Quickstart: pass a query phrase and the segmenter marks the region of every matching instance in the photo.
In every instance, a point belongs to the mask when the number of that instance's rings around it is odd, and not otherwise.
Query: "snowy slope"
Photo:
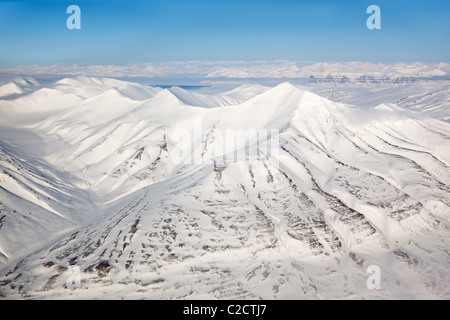
[[[0,209],[0,298],[137,298],[170,299],[195,298],[231,299],[340,298],[449,298],[448,283],[450,268],[448,255],[450,207],[450,124],[386,102],[374,107],[337,103],[286,82],[272,88],[246,85],[225,93],[209,96],[176,88],[162,90],[109,79],[77,78],[63,80],[13,100],[0,100],[0,113],[10,120],[1,122],[2,146]],[[229,130],[276,130],[276,135],[252,137],[240,144],[223,134]],[[369,290],[366,284],[370,264],[381,268],[381,290]],[[246,159],[229,156],[242,149],[251,150],[259,146],[256,158]],[[72,290],[67,282],[72,274],[72,267],[79,267],[81,284]],[[41,147],[33,149],[24,137],[13,133],[24,131],[39,138]],[[30,236],[22,240],[23,252],[13,253],[19,225],[22,233]],[[32,213],[34,223],[21,223],[28,211]],[[44,230],[40,238],[31,230],[35,224]],[[277,148],[263,148],[275,141]]]
[[[33,88],[39,85],[38,81],[32,78],[17,78],[12,81],[6,83],[0,84],[0,98],[8,98],[12,96],[19,95],[23,93],[31,91]]]
[[[186,91],[178,87],[170,88],[170,92],[176,96],[179,100],[188,105],[207,108],[215,107],[219,107],[238,104],[238,103],[244,101],[232,96],[222,95],[207,95],[199,93]]]
[[[2,221],[0,235],[0,263],[3,264],[41,248],[43,244],[53,240],[78,227],[85,221],[89,219],[89,214],[93,207],[88,193],[77,189],[67,182],[67,174],[59,172],[50,166],[46,162],[23,153],[15,148],[2,141],[0,148],[0,216]]]
[[[380,99],[385,103],[392,103],[404,108],[423,112],[432,117],[441,120],[450,121],[450,81],[446,80],[440,80],[438,81],[425,81],[414,83],[398,85],[367,85],[369,86],[347,84],[343,85],[322,83],[311,87],[314,92],[331,100],[351,104],[374,107],[380,103]]]

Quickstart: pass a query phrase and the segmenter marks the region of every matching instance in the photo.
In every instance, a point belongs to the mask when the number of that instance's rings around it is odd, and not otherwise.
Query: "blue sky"
[[[428,62],[450,62],[450,0],[411,1],[397,0],[308,1],[294,0],[269,1],[265,0],[192,0],[130,1],[126,0],[104,1],[49,1],[36,1],[0,2],[0,65],[99,64],[132,64],[136,63],[195,60],[200,61],[237,60],[244,61],[267,60],[401,62],[421,61]],[[371,3],[381,7],[381,30],[369,30],[366,26],[367,15],[366,10]],[[69,30],[66,26],[67,15],[66,8],[72,4],[78,5],[81,10],[81,30]]]

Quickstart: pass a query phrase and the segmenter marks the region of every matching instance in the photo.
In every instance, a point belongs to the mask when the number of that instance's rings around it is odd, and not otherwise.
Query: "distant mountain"
[[[161,78],[200,78],[205,80],[219,78],[234,78],[243,79],[266,78],[274,79],[291,78],[325,78],[330,77],[335,78],[362,79],[367,78],[367,80],[377,79],[392,80],[397,79],[448,76],[450,72],[450,66],[447,62],[426,63],[422,62],[402,63],[380,63],[355,61],[341,62],[304,62],[279,60],[277,61],[179,61],[156,63],[149,63],[126,65],[93,65],[81,66],[77,65],[65,66],[58,65],[44,66],[21,66],[1,67],[0,72],[5,73],[37,76],[45,74],[70,76],[85,75],[100,77],[143,77],[156,79]]]
[[[450,124],[431,118],[427,114],[405,109],[382,101],[375,107],[351,105],[331,101],[304,88],[285,83],[272,87],[245,85],[221,94],[207,95],[176,88],[163,89],[110,79],[78,77],[68,78],[0,99],[0,298],[104,298],[193,299],[380,298],[449,298],[448,283],[450,267],[448,257],[450,206]],[[379,291],[367,288],[368,266],[380,267],[381,282]],[[72,282],[75,272],[80,282]]]
[[[352,62],[336,63],[330,63],[325,62],[321,63],[317,63],[300,68],[302,73],[306,77],[325,78],[329,77],[334,78],[340,78],[344,76],[351,79],[366,80],[368,81],[372,79],[377,80],[391,80],[407,78],[434,77],[448,75],[450,71],[450,65],[447,63],[395,63],[391,64],[381,63]]]

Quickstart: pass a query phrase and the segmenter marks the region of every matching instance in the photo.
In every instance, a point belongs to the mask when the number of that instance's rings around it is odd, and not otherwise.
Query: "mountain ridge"
[[[131,86],[122,82],[91,80],[82,79],[81,93],[105,86],[98,94],[44,118],[33,117],[9,124],[1,132],[11,131],[6,142],[2,135],[1,146],[16,143],[7,159],[5,149],[1,149],[0,165],[11,172],[12,180],[1,180],[2,190],[14,191],[18,198],[9,204],[10,196],[0,193],[2,228],[0,297],[7,298],[161,298],[165,299],[206,298],[294,299],[301,298],[446,298],[450,294],[444,285],[449,273],[447,249],[450,224],[450,153],[444,148],[449,139],[450,125],[418,113],[387,105],[373,108],[337,103],[286,82],[270,89],[242,87],[244,94],[230,105],[222,105],[221,94],[206,97],[175,89],[187,101],[212,102],[212,107],[187,105],[167,88],[141,100],[132,98],[109,86]],[[44,189],[42,195],[52,195],[46,189],[30,182],[17,189],[19,181],[45,181],[52,177],[54,191],[71,222],[62,234],[54,234],[55,227],[47,209],[57,210],[51,199],[40,196],[42,210],[34,219],[39,219],[53,238],[31,238],[36,245],[28,252],[13,255],[14,228],[30,208],[13,211],[25,203],[23,189]],[[42,138],[43,154],[24,148],[14,130],[24,130],[23,123],[34,124],[26,129]],[[382,271],[382,290],[367,290],[367,269],[370,265],[378,265]],[[67,283],[72,266],[80,268],[81,286],[72,291]],[[1,100],[0,114],[14,103],[20,104],[25,95],[14,100]],[[239,129],[244,131],[244,143],[236,145]],[[182,162],[173,162],[178,151],[185,153]],[[229,156],[246,149],[245,158]],[[70,90],[65,92],[70,102],[73,96]],[[96,117],[88,108],[98,108]],[[227,130],[235,135],[228,141]],[[27,165],[36,175],[27,173]],[[32,228],[33,222],[22,227]]]

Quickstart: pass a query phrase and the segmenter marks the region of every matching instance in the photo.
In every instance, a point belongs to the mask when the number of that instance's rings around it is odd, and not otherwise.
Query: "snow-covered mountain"
[[[432,118],[428,115],[381,101],[377,106],[350,105],[328,100],[304,88],[285,83],[272,87],[245,85],[224,93],[207,95],[176,88],[162,89],[111,79],[79,77],[64,79],[45,86],[30,82],[25,90],[15,82],[18,88],[0,87],[0,145],[0,298],[151,298],[155,299],[208,298],[228,299],[343,298],[448,298],[450,225],[450,124]],[[371,291],[367,286],[368,268],[373,264],[381,269],[381,289]],[[234,157],[242,150],[256,154],[253,158]],[[225,134],[242,132],[246,139],[239,143],[236,136]],[[73,286],[74,271],[80,282]]]
[[[179,61],[122,65],[54,65],[46,66],[38,65],[16,66],[0,66],[0,72],[7,74],[46,75],[86,75],[100,77],[134,77],[167,78],[185,76],[203,78],[238,78],[242,79],[255,78],[308,78],[312,76],[316,78],[324,78],[331,77],[335,79],[340,79],[344,76],[349,80],[362,78],[369,82],[378,79],[385,79],[429,77],[449,76],[450,72],[450,65],[445,62],[426,63],[422,62],[400,63],[378,63],[358,61],[334,62],[309,62],[278,60],[276,61]]]
[[[421,111],[434,118],[446,121],[450,121],[450,81],[446,80],[440,80],[436,81],[420,81],[413,83],[398,85],[386,85],[386,84],[362,86],[358,84],[354,85],[350,84],[323,83],[311,86],[310,89],[314,92],[333,101],[363,106],[374,107],[378,105],[381,99],[384,103],[390,103],[406,109]]]
[[[333,63],[322,62],[302,67],[301,70],[304,76],[313,76],[317,78],[336,77],[340,77],[345,76],[351,79],[357,79],[363,77],[372,77],[377,79],[384,78],[390,78],[390,79],[406,77],[407,78],[430,77],[443,76],[448,74],[450,70],[450,65],[444,62],[438,63],[395,63],[391,64],[359,62],[347,62],[341,63],[337,62]]]

